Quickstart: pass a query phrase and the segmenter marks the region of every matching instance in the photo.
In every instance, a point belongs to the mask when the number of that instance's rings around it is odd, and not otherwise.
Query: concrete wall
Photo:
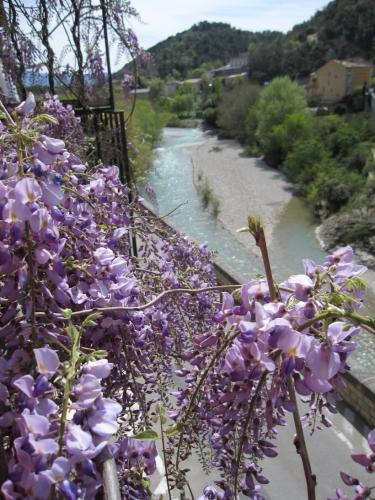
[[[368,87],[372,76],[372,68],[370,67],[355,67],[357,68],[353,68],[352,75],[352,93],[353,91],[362,89],[365,82],[366,83]]]
[[[360,415],[363,419],[371,428],[375,428],[375,396],[371,389],[361,382],[352,374],[348,373],[344,377],[347,384],[347,388],[339,390],[341,395],[346,404],[352,408],[354,412]]]

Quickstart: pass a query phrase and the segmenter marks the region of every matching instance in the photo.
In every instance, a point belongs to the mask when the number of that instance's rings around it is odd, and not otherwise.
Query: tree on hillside
[[[291,81],[289,77],[280,77],[273,80],[270,85],[265,88],[261,94],[255,110],[257,122],[256,134],[256,138],[264,153],[266,161],[273,158],[267,158],[272,151],[273,131],[274,127],[282,124],[289,114],[303,112],[307,106],[306,99],[303,88],[296,83]]]
[[[249,73],[251,78],[256,81],[261,82],[268,81],[282,73],[282,68],[281,64],[282,60],[282,42],[284,35],[280,34],[275,40],[269,40],[250,43],[248,48],[249,58]]]

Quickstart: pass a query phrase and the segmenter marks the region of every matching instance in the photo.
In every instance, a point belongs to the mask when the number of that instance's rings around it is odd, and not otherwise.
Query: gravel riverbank
[[[257,248],[249,243],[249,237],[247,233],[236,233],[238,229],[247,225],[247,218],[249,214],[260,217],[264,225],[268,243],[271,248],[273,234],[281,215],[293,197],[291,185],[282,174],[267,165],[262,159],[246,157],[240,144],[233,140],[220,140],[216,137],[207,133],[205,142],[186,146],[191,157],[194,182],[197,187],[206,178],[219,202],[219,220],[232,235],[240,242],[258,254]],[[372,292],[371,306],[375,308],[375,273],[374,268],[365,273]],[[321,226],[316,230],[316,235],[322,247],[328,252],[326,237],[327,230]],[[358,251],[357,261],[372,267],[373,261],[366,261],[364,252]]]
[[[280,215],[292,198],[290,185],[280,173],[269,167],[260,159],[242,156],[242,147],[234,140],[219,140],[215,137],[207,135],[207,140],[203,143],[197,145],[187,146],[192,159],[194,182],[196,187],[206,179],[220,203],[218,219],[242,244],[249,245],[249,236],[245,233],[236,233],[237,229],[247,225],[247,218],[250,214],[260,217],[264,225],[268,242],[271,243],[274,229]]]

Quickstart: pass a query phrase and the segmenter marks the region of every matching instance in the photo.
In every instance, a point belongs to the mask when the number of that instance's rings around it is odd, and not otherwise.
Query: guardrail
[[[77,109],[75,112],[81,119],[82,126],[86,135],[94,139],[96,158],[97,161],[101,161],[106,165],[118,165],[120,172],[120,180],[127,183],[130,187],[133,181],[129,159],[126,132],[124,112],[110,109],[92,108],[87,109]]]

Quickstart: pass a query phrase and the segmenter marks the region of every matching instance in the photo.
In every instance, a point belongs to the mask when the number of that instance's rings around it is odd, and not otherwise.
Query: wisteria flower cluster
[[[242,286],[217,286],[209,251],[172,230],[143,208],[138,197],[129,202],[129,188],[121,184],[117,167],[100,165],[89,170],[60,137],[51,137],[45,127],[65,120],[64,111],[45,115],[34,115],[35,101],[32,95],[10,116],[4,109],[1,132],[0,195],[0,454],[1,492],[7,500],[26,498],[92,498],[103,489],[101,458],[104,453],[114,456],[123,499],[151,499],[149,477],[155,473],[158,452],[163,458],[169,495],[174,488],[192,492],[184,460],[198,452],[204,469],[217,468],[221,478],[204,490],[202,499],[234,499],[241,493],[249,498],[262,499],[261,485],[269,482],[260,460],[277,456],[277,428],[286,424],[286,412],[293,413],[296,429],[296,449],[304,462],[309,499],[315,485],[301,426],[330,426],[326,413],[335,411],[334,402],[344,384],[342,375],[349,370],[348,361],[361,327],[374,332],[374,321],[360,314],[365,286],[362,277],[366,267],[353,264],[353,251],[348,247],[338,250],[321,265],[305,259],[303,274],[293,276],[276,286],[266,264],[266,279],[254,280]],[[249,228],[263,252],[260,227],[249,220]],[[296,393],[306,405],[306,414],[300,419]],[[135,237],[139,248],[135,257],[130,243]],[[47,104],[47,110],[62,106],[54,99]]]
[[[258,462],[264,457],[277,457],[276,439],[278,426],[285,425],[285,416],[288,411],[298,415],[295,391],[310,408],[303,418],[305,425],[313,425],[317,420],[323,428],[330,425],[324,410],[335,412],[334,400],[340,398],[339,391],[345,384],[341,376],[348,370],[348,357],[356,349],[355,336],[360,332],[358,311],[363,299],[364,286],[361,277],[366,268],[352,263],[353,253],[350,247],[337,250],[321,267],[308,259],[304,261],[305,274],[293,276],[280,285],[273,300],[266,280],[255,280],[243,286],[238,297],[225,293],[220,312],[215,314],[216,331],[197,338],[197,351],[184,354],[193,366],[178,372],[186,381],[178,392],[179,411],[172,416],[185,426],[177,446],[177,463],[187,455],[194,444],[196,434],[200,434],[212,452],[210,459],[223,473],[223,480],[217,483],[225,492],[213,494],[211,488],[202,498],[235,498],[239,491],[251,498],[261,498],[260,485],[268,482]],[[297,451],[302,454],[301,443],[296,441]]]
[[[79,117],[77,117],[71,105],[64,106],[57,95],[52,96],[47,94],[43,104],[43,112],[56,119],[56,123],[47,123],[44,132],[48,137],[57,137],[64,141],[65,147],[72,153],[81,157],[84,153],[87,141],[84,136]]]
[[[182,323],[199,316],[202,330],[211,322],[212,304],[204,293],[198,302],[186,295],[159,302],[143,311],[141,305],[171,287],[207,286],[215,284],[208,252],[204,247],[200,250],[189,240],[173,232],[168,234],[158,221],[141,213],[138,201],[129,206],[127,187],[121,184],[117,167],[98,166],[93,176],[75,155],[68,152],[64,141],[46,135],[45,123],[57,126],[56,118],[33,115],[36,100],[30,95],[17,109],[16,114],[3,117],[0,179],[0,326],[1,346],[0,361],[1,447],[2,494],[7,498],[91,497],[102,486],[96,460],[107,444],[116,458],[125,498],[139,498],[141,489],[148,495],[144,476],[155,471],[155,444],[130,438],[147,426],[153,398],[159,400],[172,374],[171,359],[189,337]],[[140,245],[137,259],[131,257],[129,234],[135,231]],[[48,109],[59,104],[54,100],[46,104]]]
[[[370,449],[370,453],[355,453],[351,455],[352,459],[361,466],[365,468],[366,472],[370,473],[370,474],[375,472],[375,429],[368,434],[368,444]],[[373,493],[375,489],[375,485],[370,486],[366,486],[361,483],[359,479],[355,478],[344,472],[340,472],[341,478],[346,485],[351,487],[355,486],[355,500],[364,500],[374,498]],[[334,500],[348,500],[348,496],[344,494],[342,490],[338,488]]]

